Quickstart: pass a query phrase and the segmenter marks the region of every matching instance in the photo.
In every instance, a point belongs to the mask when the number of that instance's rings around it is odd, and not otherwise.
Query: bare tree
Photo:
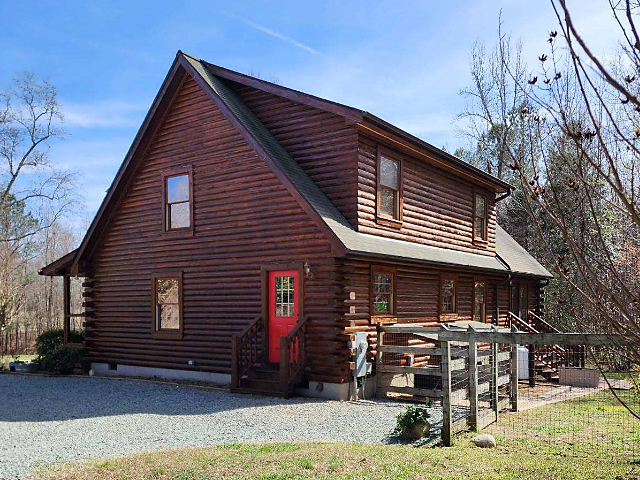
[[[63,119],[55,88],[47,81],[37,82],[33,74],[23,74],[15,79],[12,85],[0,93],[0,331],[15,320],[24,304],[25,287],[31,281],[29,263],[37,254],[38,245],[35,236],[48,229],[77,205],[77,199],[73,173],[65,170],[49,161],[48,151],[51,141],[64,135],[61,125]]]
[[[501,85],[493,85],[482,76],[473,75],[474,88],[466,94],[475,100],[471,110],[480,121],[478,132],[504,132],[509,128],[514,137],[495,135],[496,140],[483,154],[506,164],[513,173],[523,206],[537,235],[539,252],[546,264],[555,271],[557,279],[566,287],[564,309],[579,332],[602,331],[620,334],[627,340],[619,345],[610,364],[622,369],[640,365],[640,279],[638,275],[640,263],[640,39],[636,26],[639,2],[609,0],[608,6],[619,28],[619,50],[617,55],[603,59],[594,54],[576,26],[565,0],[549,0],[559,22],[547,34],[548,50],[539,53],[536,70],[528,72],[518,57],[514,59],[509,38],[499,30],[498,55],[508,78],[499,75],[493,78]],[[518,90],[512,96],[519,99],[515,116],[501,116],[505,105],[514,106],[498,95],[490,96],[478,92],[504,91],[504,83]],[[487,57],[477,50],[474,55],[476,65]]]

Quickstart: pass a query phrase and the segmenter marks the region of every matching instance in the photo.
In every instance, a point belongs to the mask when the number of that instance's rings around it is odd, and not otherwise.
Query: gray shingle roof
[[[389,239],[356,231],[334,205],[256,116],[225,82],[224,80],[211,73],[204,63],[192,57],[184,56],[188,61],[272,160],[295,188],[344,246],[348,254],[379,256],[501,272],[509,273],[509,268],[495,256],[481,255],[428,246],[412,242]],[[552,277],[534,258],[500,227],[498,227],[496,242],[497,253],[511,268],[513,272],[542,277]]]

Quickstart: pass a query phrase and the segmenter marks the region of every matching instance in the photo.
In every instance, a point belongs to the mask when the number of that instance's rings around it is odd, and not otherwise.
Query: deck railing
[[[282,391],[288,391],[293,384],[297,383],[300,379],[304,370],[306,362],[306,333],[308,317],[303,317],[287,335],[280,338],[280,363],[279,367],[280,375],[280,385]]]
[[[260,358],[262,346],[261,343],[262,325],[262,319],[259,315],[248,325],[243,329],[241,333],[232,337],[232,388],[238,388],[242,377],[249,369],[251,369]]]

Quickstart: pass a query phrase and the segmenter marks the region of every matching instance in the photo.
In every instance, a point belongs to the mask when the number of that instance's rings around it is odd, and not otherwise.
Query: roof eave
[[[497,192],[510,192],[512,188],[510,184],[497,178],[445,151],[407,132],[392,124],[368,112],[364,112],[363,121],[399,137],[417,147],[423,149],[437,157],[441,157],[450,162],[456,167],[459,167],[470,175],[489,183],[495,188]]]

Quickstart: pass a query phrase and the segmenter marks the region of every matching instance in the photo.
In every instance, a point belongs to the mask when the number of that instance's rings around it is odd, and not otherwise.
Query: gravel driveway
[[[234,394],[225,391],[130,380],[118,380],[90,377],[53,377],[0,374],[0,479],[24,478],[37,468],[52,462],[65,462],[123,455],[128,453],[191,446],[201,446],[221,443],[314,440],[332,440],[366,442],[385,442],[395,423],[395,417],[407,405],[390,401],[341,402],[301,398],[282,399]]]

